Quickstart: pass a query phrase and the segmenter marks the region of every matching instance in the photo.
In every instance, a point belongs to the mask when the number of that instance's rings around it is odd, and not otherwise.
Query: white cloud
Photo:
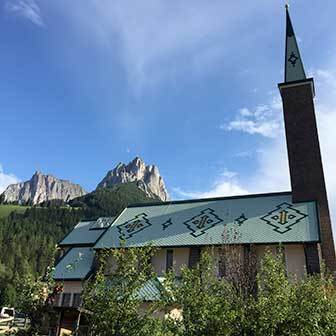
[[[266,112],[266,118],[270,123],[274,122],[279,124],[278,137],[271,137],[266,134],[258,133],[266,136],[265,140],[267,140],[261,147],[256,150],[256,159],[257,169],[248,176],[241,176],[235,173],[231,179],[226,179],[216,178],[216,182],[208,190],[189,193],[180,192],[179,196],[191,197],[227,196],[252,193],[274,192],[290,190],[290,182],[285,135],[284,131],[278,116],[281,105],[279,98],[272,98],[272,102],[265,105],[261,105],[252,111],[245,108],[239,111],[239,116],[247,118],[253,117],[257,119]],[[334,230],[334,236],[336,236],[336,139],[335,131],[336,119],[336,71],[316,70],[313,74],[315,81],[317,98],[315,102],[320,142],[325,176],[331,214]],[[245,128],[240,130],[249,133]]]
[[[265,137],[274,138],[278,137],[283,130],[280,109],[281,111],[281,103],[280,99],[277,94],[277,96],[273,96],[271,100],[266,104],[260,104],[252,111],[245,107],[239,110],[237,114],[234,119],[229,122],[225,124],[220,126],[221,129],[228,131],[241,131],[252,135],[257,134],[261,135]]]
[[[315,81],[317,100],[316,109],[317,115],[317,119],[320,141],[326,184],[328,195],[330,208],[334,230],[334,238],[336,235],[336,157],[336,137],[335,133],[336,117],[336,71],[324,70],[326,69],[313,71],[313,76],[315,77]]]
[[[238,173],[234,172],[224,169],[224,170],[213,184],[211,189],[207,191],[199,192],[201,191],[186,191],[179,188],[173,188],[173,190],[179,197],[190,198],[205,198],[221,196],[230,196],[247,194],[249,192],[242,187],[238,181]]]
[[[8,185],[19,182],[19,180],[16,176],[12,174],[8,174],[4,173],[2,166],[0,164],[0,193],[1,193],[5,190]]]
[[[225,170],[219,175],[222,176],[224,178],[232,179],[236,177],[237,177],[238,173],[236,172],[231,171],[227,169],[223,169]]]
[[[234,48],[243,42],[239,39],[232,39],[232,35],[238,36],[240,30],[245,30],[248,20],[252,20],[258,8],[254,3],[246,2],[243,7],[239,2],[224,2],[220,0],[214,0],[209,3],[202,0],[186,1],[170,0],[148,0],[144,1],[128,0],[115,1],[103,0],[86,2],[75,0],[70,1],[58,0],[59,6],[64,8],[63,12],[76,21],[76,26],[82,37],[86,42],[89,38],[105,48],[105,52],[112,52],[113,56],[120,59],[126,72],[129,83],[136,94],[140,93],[145,89],[154,88],[163,80],[176,80],[177,75],[184,76],[186,68],[190,76],[210,73],[222,63],[226,56],[231,57]],[[259,5],[266,9],[272,4],[265,0],[259,0]]]
[[[40,8],[35,0],[9,0],[5,3],[5,7],[4,7],[7,12],[12,13],[25,18],[27,19],[34,24],[38,26],[44,26],[44,21],[43,21],[41,12]]]

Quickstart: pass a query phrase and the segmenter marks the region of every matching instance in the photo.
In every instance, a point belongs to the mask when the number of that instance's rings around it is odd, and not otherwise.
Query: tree
[[[174,304],[181,310],[181,318],[168,317],[164,324],[166,328],[175,335],[195,336],[208,335],[236,335],[237,328],[241,302],[238,304],[237,293],[232,285],[224,279],[219,279],[216,275],[213,254],[211,251],[204,251],[201,256],[200,262],[193,268],[183,267],[181,271],[181,278],[177,279],[173,271],[168,276],[165,285],[169,289],[164,300],[164,308],[168,312]]]
[[[240,272],[235,275],[233,267],[222,279],[216,278],[213,253],[208,251],[203,252],[200,263],[193,269],[185,267],[182,270],[181,278],[178,282],[173,271],[169,274],[166,285],[170,290],[164,302],[167,310],[174,304],[180,308],[182,315],[181,319],[168,318],[163,324],[166,329],[174,335],[192,336],[203,335],[254,336],[292,336],[323,335],[330,336],[335,334],[336,326],[336,292],[333,277],[324,275],[306,276],[301,280],[295,279],[287,274],[280,249],[276,255],[267,252],[262,260],[255,279],[256,283],[255,290],[246,292],[243,288],[246,280],[245,276],[240,283],[237,276],[242,271],[238,264],[236,271]]]
[[[150,280],[154,278],[152,267],[149,261],[154,252],[153,248],[149,247],[133,248],[128,249],[123,248],[100,252],[97,272],[94,279],[88,283],[83,295],[84,301],[84,307],[92,313],[89,317],[91,328],[91,335],[108,336],[114,335],[119,336],[158,335],[159,325],[155,319],[151,317],[154,307],[147,309],[142,309],[142,298],[140,294],[141,288]]]
[[[255,298],[254,309],[250,309],[251,315],[251,323],[250,323],[252,334],[257,336],[261,335],[278,336],[286,335],[300,336],[319,335],[327,336],[335,335],[336,325],[336,294],[333,276],[325,274],[307,275],[302,280],[296,279],[294,281],[292,275],[287,275],[283,261],[283,257],[281,253],[275,256],[267,252],[262,261],[262,264],[257,276],[257,282],[258,290]]]
[[[52,307],[53,301],[57,293],[55,284],[52,278],[52,273],[54,269],[52,267],[48,267],[45,276],[36,278],[29,274],[24,276],[17,285],[17,309],[27,315],[30,321],[30,325],[28,331],[20,331],[19,335],[34,335],[40,333],[48,333],[49,325],[51,323],[56,319],[56,314]]]
[[[269,252],[267,252],[262,260],[261,267],[257,275],[257,295],[253,304],[255,309],[250,311],[253,312],[253,323],[251,323],[251,328],[256,336],[275,336],[284,335],[291,311],[291,302],[293,297],[293,293],[295,285],[291,285],[287,276],[283,261],[283,257],[281,253],[274,255]]]
[[[172,336],[222,336],[303,336],[316,335],[331,336],[335,334],[336,326],[336,292],[333,277],[325,274],[312,276],[306,275],[302,280],[294,279],[291,275],[287,274],[281,249],[274,255],[268,251],[258,265],[254,262],[258,274],[252,273],[255,285],[244,289],[247,279],[251,279],[250,275],[246,275],[239,281],[239,275],[247,267],[238,264],[236,268],[229,266],[223,277],[218,278],[213,249],[203,250],[199,264],[192,268],[182,267],[181,276],[177,277],[174,269],[167,273],[159,301],[156,305],[151,305],[144,311],[140,290],[148,280],[153,279],[154,275],[149,260],[154,251],[150,248],[122,248],[109,251],[104,251],[100,257],[99,269],[95,277],[86,289],[84,297],[85,307],[93,313],[90,318],[92,335],[113,336],[135,335]],[[230,251],[223,249],[227,261],[232,257],[234,261],[242,258],[230,255],[240,250],[235,247]],[[153,317],[158,310],[164,313],[166,317]],[[173,308],[181,314],[172,314]]]

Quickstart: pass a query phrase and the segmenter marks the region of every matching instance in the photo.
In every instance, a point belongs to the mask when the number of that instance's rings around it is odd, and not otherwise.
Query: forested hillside
[[[94,219],[104,216],[115,216],[130,203],[135,203],[153,201],[133,183],[116,185],[115,187],[101,189],[74,200],[69,204],[55,201],[44,204],[38,207],[31,207],[17,212],[17,207],[13,207],[13,212],[6,210],[9,215],[0,218],[0,305],[15,305],[16,291],[16,285],[21,277],[28,272],[35,275],[43,274],[52,259],[56,243],[82,219]],[[6,208],[12,205],[1,205],[4,214]]]
[[[27,208],[27,206],[13,205],[6,205],[0,204],[0,218],[2,218],[7,217],[10,213],[15,212],[20,212],[20,213],[24,212]]]
[[[73,207],[84,209],[85,218],[90,219],[95,219],[99,217],[110,216],[115,216],[129,204],[135,203],[160,201],[159,198],[155,199],[151,198],[145,194],[145,192],[138,188],[136,182],[131,183],[121,184],[115,186],[98,189],[95,191],[73,200],[69,204]]]

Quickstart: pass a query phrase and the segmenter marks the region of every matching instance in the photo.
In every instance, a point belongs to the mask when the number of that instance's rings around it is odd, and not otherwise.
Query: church
[[[287,7],[286,8],[285,79],[278,86],[282,98],[291,184],[291,191],[231,197],[225,197],[130,205],[114,218],[100,218],[95,221],[85,221],[78,223],[75,227],[59,244],[62,254],[55,268],[54,277],[63,287],[54,304],[59,313],[58,324],[54,331],[55,335],[66,335],[77,328],[85,335],[87,324],[81,305],[81,295],[84,283],[94,272],[95,253],[101,249],[119,248],[122,239],[127,247],[137,247],[150,244],[159,248],[151,261],[158,278],[156,284],[148,283],[143,291],[143,302],[149,302],[155,300],[162,277],[169,268],[174,267],[178,275],[182,265],[194,266],[198,261],[203,248],[213,246],[218,264],[217,270],[218,276],[222,276],[226,269],[221,266],[220,247],[224,245],[234,246],[243,260],[252,250],[259,259],[267,249],[275,252],[280,245],[284,255],[284,261],[288,274],[294,274],[298,279],[306,273],[312,274],[320,272],[322,260],[330,271],[336,272],[335,251],[320,149],[314,106],[315,89],[313,77],[307,79]]]

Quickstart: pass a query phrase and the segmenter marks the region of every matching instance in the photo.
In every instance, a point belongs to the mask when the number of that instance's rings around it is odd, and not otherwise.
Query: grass
[[[15,211],[19,212],[23,212],[28,208],[27,206],[13,205],[1,205],[0,203],[0,218],[3,218],[8,216],[11,212]]]

